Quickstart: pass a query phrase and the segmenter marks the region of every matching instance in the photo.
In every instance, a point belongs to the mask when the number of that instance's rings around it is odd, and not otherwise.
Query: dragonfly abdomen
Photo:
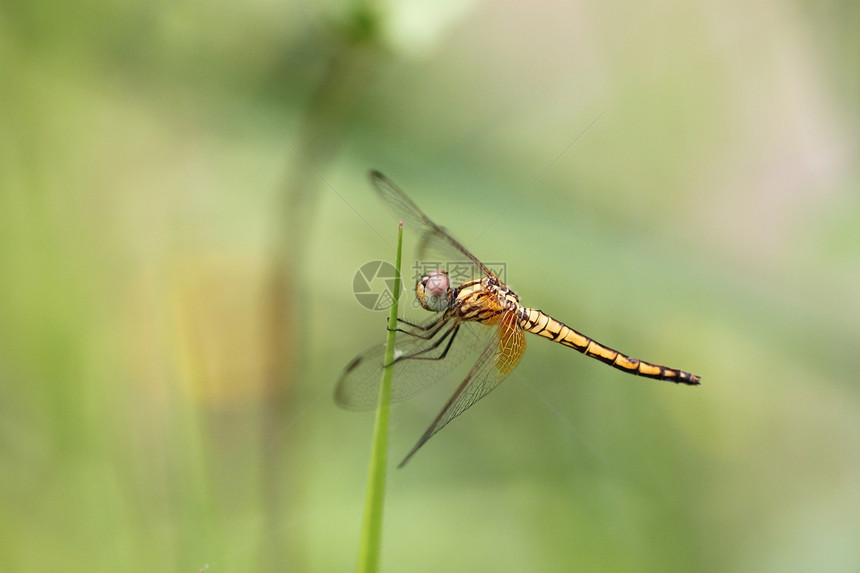
[[[521,328],[530,332],[572,348],[586,355],[597,359],[616,368],[632,374],[646,377],[691,385],[698,385],[700,380],[698,376],[685,371],[649,363],[638,359],[627,356],[615,350],[603,345],[571,328],[540,310],[520,307],[518,314],[518,321]]]

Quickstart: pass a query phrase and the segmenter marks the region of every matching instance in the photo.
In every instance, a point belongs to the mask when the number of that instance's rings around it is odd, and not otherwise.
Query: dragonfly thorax
[[[448,309],[453,299],[453,292],[450,286],[450,281],[446,271],[441,269],[432,271],[420,278],[416,285],[416,295],[421,306],[427,310],[435,312],[439,312]]]

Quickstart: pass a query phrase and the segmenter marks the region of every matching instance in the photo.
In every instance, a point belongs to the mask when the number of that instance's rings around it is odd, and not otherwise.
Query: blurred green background
[[[339,410],[331,394],[341,368],[372,340],[384,337],[385,314],[366,311],[352,297],[352,275],[366,261],[393,258],[396,222],[366,182],[367,169],[381,169],[481,258],[507,262],[508,281],[524,301],[631,355],[694,371],[704,382],[694,389],[631,377],[533,336],[517,375],[437,436],[405,468],[390,473],[382,563],[386,571],[860,571],[860,40],[860,4],[849,2],[418,2],[365,4],[284,2],[145,3],[37,0],[0,6],[0,571],[348,571],[355,565],[373,416]],[[392,469],[434,417],[456,380],[396,407],[391,440]]]

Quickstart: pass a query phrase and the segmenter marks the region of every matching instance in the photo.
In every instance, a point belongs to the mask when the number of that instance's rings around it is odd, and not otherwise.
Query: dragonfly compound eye
[[[416,285],[416,294],[420,303],[425,309],[436,312],[445,310],[449,306],[450,294],[450,281],[446,271],[442,270],[436,270],[429,273],[421,278]]]

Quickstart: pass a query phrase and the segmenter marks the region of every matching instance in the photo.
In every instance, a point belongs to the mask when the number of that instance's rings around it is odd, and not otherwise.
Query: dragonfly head
[[[429,311],[438,312],[446,310],[450,305],[452,295],[452,291],[450,287],[450,281],[447,272],[443,270],[434,270],[423,276],[416,284],[416,295],[422,307]]]

